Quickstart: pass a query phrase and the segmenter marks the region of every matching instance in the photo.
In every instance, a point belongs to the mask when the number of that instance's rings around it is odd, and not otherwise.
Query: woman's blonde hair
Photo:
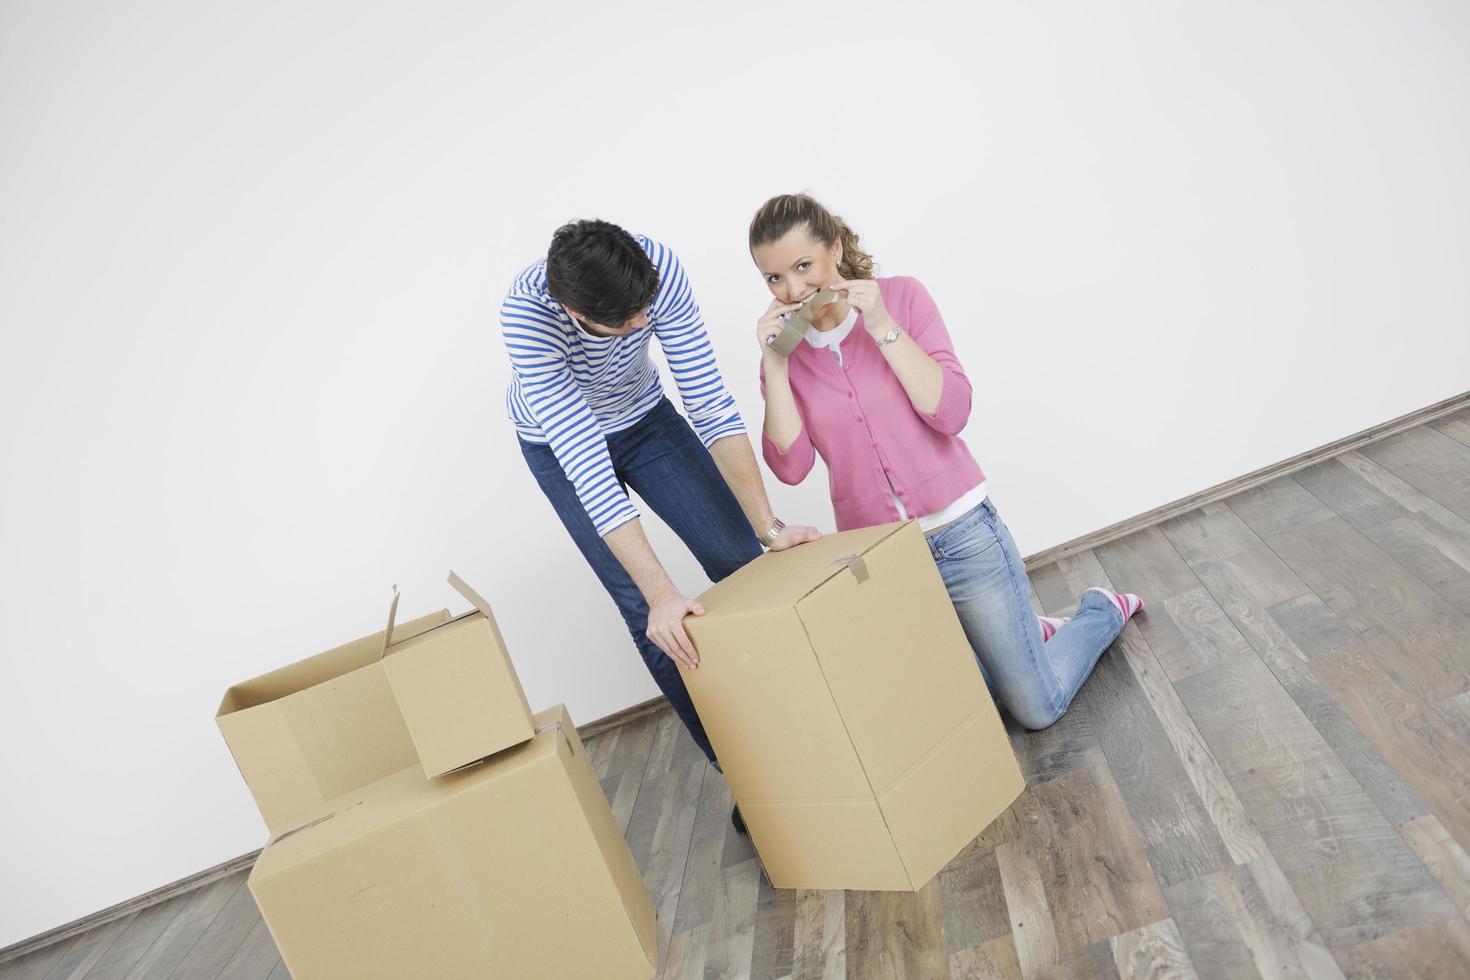
[[[777,241],[798,225],[806,225],[813,238],[829,248],[836,242],[841,242],[843,255],[837,269],[844,279],[873,279],[875,267],[872,256],[859,246],[859,236],[840,218],[834,215],[809,195],[802,193],[775,196],[766,201],[756,212],[749,229],[749,249]]]

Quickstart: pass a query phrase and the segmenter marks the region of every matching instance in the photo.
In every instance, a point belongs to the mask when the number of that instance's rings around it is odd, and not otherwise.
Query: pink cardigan
[[[896,521],[901,518],[887,494],[890,485],[912,518],[941,510],[984,481],[983,472],[958,435],[970,417],[972,390],[935,304],[919,280],[909,277],[885,277],[877,280],[885,306],[901,328],[943,368],[943,383],[936,413],[930,416],[915,409],[877,344],[863,326],[862,316],[841,345],[843,361],[840,366],[832,351],[801,342],[787,360],[790,383],[804,426],[785,454],[763,431],[763,455],[772,472],[784,483],[798,485],[811,471],[817,453],[828,467],[832,502],[839,531]],[[761,389],[765,394],[765,378],[762,364]]]

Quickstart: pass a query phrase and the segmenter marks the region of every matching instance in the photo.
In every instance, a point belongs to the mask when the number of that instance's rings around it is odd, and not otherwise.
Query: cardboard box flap
[[[779,607],[789,607],[814,591],[831,578],[850,570],[860,576],[865,569],[858,559],[910,522],[899,522],[825,536],[821,539],[786,551],[769,553],[748,564],[701,594],[700,599],[706,610],[706,618],[744,614]]]
[[[418,764],[408,767],[382,779],[331,799],[299,824],[276,835],[260,860],[262,874],[270,874],[359,838],[371,826],[386,825],[420,808],[476,786],[491,774],[502,775],[538,761],[557,751],[557,740],[568,739],[559,727],[563,717],[556,716],[553,711],[536,715],[538,738],[437,779],[427,780]]]
[[[393,596],[390,606],[387,627],[382,635],[384,639],[381,655],[386,656],[390,648],[425,634],[438,627],[464,619],[477,613],[483,614],[490,623],[496,638],[502,649],[506,649],[497,621],[489,603],[459,576],[451,570],[448,577],[449,584],[473,605],[473,610],[453,617],[445,610],[441,619],[430,623],[426,617],[409,622],[401,627],[394,624],[399,600],[398,586],[393,585]]]
[[[385,631],[366,636],[307,659],[285,666],[231,686],[225,693],[216,717],[221,717],[282,698],[330,680],[380,660],[387,635]],[[450,621],[449,611],[444,609],[412,621],[399,628],[399,635],[416,634]]]

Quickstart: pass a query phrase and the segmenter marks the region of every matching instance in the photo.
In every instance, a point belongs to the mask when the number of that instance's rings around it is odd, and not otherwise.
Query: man
[[[715,582],[761,554],[761,544],[778,551],[821,536],[813,527],[786,526],[773,515],[742,419],[721,378],[700,312],[677,257],[663,245],[604,221],[584,220],[557,229],[546,259],[527,267],[514,281],[501,307],[501,326],[514,372],[506,400],[527,464],[564,525],[620,610],[648,669],[701,750],[713,762],[717,761],[678,670],[698,668],[698,655],[681,623],[686,614],[703,615],[701,604],[679,593],[650,547],[627,491],[629,487],[680,536]],[[687,423],[667,399],[648,350],[653,337],[658,338],[688,417]]]

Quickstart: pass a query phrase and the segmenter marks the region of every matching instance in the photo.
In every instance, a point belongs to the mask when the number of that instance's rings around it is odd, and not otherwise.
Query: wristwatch
[[[770,528],[759,536],[762,544],[768,548],[772,547],[774,543],[786,526],[779,518],[773,518],[773,522]]]
[[[903,333],[902,328],[895,324],[883,337],[877,340],[877,346],[882,347],[894,343]]]

